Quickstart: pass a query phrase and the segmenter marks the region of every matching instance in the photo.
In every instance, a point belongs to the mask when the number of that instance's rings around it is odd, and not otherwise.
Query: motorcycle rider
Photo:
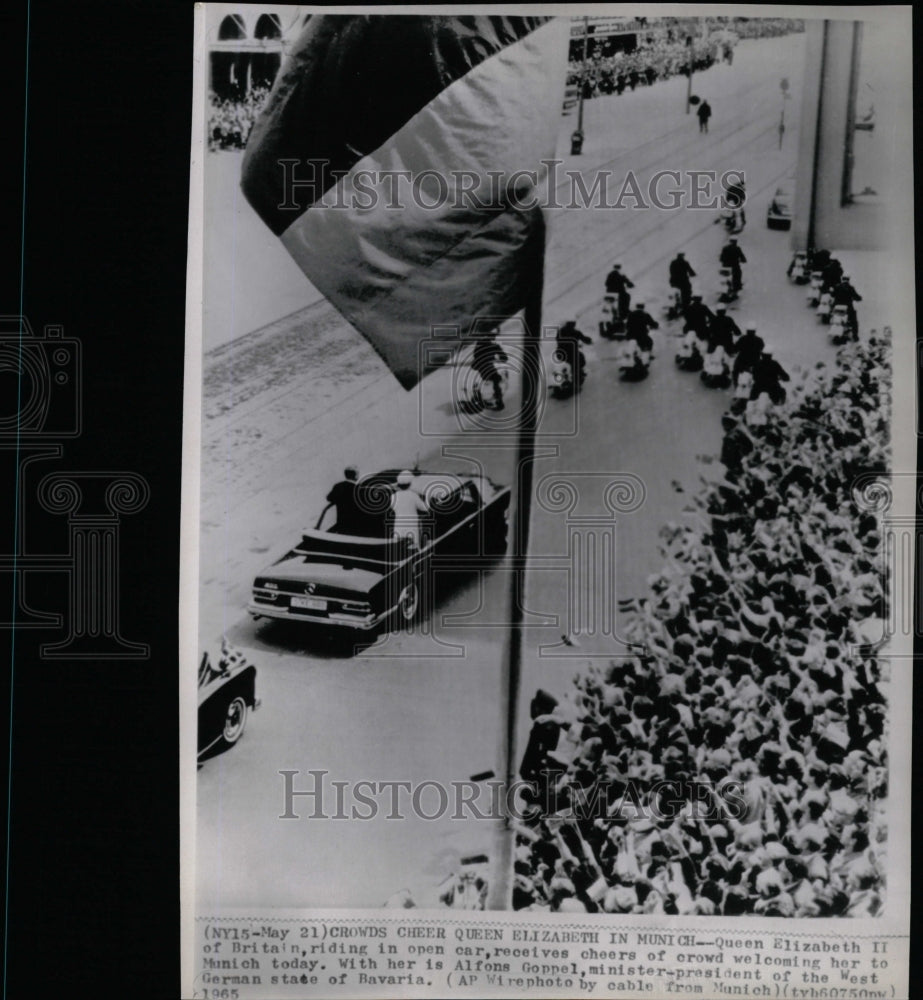
[[[858,333],[857,318],[854,303],[863,299],[852,285],[849,276],[844,274],[838,284],[833,288],[832,295],[833,305],[843,305],[847,306],[848,319],[853,338],[857,337]]]
[[[831,257],[825,266],[822,271],[822,295],[831,292],[839,284],[843,276],[843,265],[835,258]]]
[[[757,399],[761,393],[766,393],[771,401],[776,404],[785,403],[786,391],[781,383],[790,381],[790,376],[768,351],[762,351],[752,367],[753,379],[752,399]]]
[[[740,214],[740,229],[746,224],[746,220],[744,206],[746,200],[745,183],[742,176],[736,184],[729,184],[726,190],[725,199],[729,208]]]
[[[557,347],[562,353],[566,362],[570,365],[576,385],[581,386],[585,379],[585,358],[581,349],[580,344],[590,344],[594,341],[578,329],[574,320],[570,320],[557,330],[556,341]]]
[[[760,356],[765,345],[763,340],[757,335],[755,326],[745,326],[745,332],[736,345],[737,349],[732,372],[734,381],[736,384],[742,372],[751,370]]]
[[[685,312],[684,332],[693,331],[699,339],[703,341],[707,340],[710,328],[715,316],[711,309],[705,304],[701,295],[695,295]]]
[[[606,294],[613,294],[618,296],[618,302],[619,318],[624,320],[630,308],[631,297],[628,289],[633,288],[635,284],[622,272],[620,263],[615,263],[606,278],[605,285]]]
[[[735,355],[737,342],[742,335],[740,329],[734,320],[727,313],[727,305],[719,305],[716,309],[716,314],[711,321],[708,331],[708,347],[709,353],[719,347],[723,349],[727,355]]]
[[[626,326],[626,339],[634,340],[640,351],[645,353],[649,356],[653,348],[653,343],[649,331],[653,329],[659,329],[659,323],[645,311],[645,303],[639,301],[633,310],[628,314]]]
[[[671,287],[676,288],[680,293],[682,307],[684,311],[689,304],[691,296],[691,285],[690,278],[697,275],[686,259],[683,252],[678,252],[675,258],[669,264],[669,282]]]
[[[497,361],[502,362],[508,360],[508,356],[495,340],[491,338],[478,340],[474,349],[471,365],[472,369],[478,373],[484,381],[490,383],[493,387],[493,405],[495,409],[500,410],[504,409],[504,402],[502,396],[502,377],[496,366]]]
[[[742,286],[742,277],[741,264],[746,262],[746,258],[738,244],[736,237],[731,237],[726,245],[722,248],[719,259],[722,266],[730,269],[732,273],[732,286],[735,293],[739,292]]]

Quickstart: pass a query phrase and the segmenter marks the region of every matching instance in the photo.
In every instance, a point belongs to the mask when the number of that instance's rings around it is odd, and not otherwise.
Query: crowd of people
[[[758,38],[783,36],[804,31],[804,21],[800,19],[782,18],[735,18],[728,26],[740,38]]]
[[[613,94],[622,94],[626,89],[634,90],[639,86],[648,86],[660,80],[687,73],[689,64],[689,49],[684,40],[669,40],[664,36],[656,36],[631,52],[620,51],[608,56],[591,57],[584,61],[570,62],[567,83],[582,86],[584,99]],[[694,50],[693,72],[701,72],[715,64],[723,56],[727,58],[728,45],[713,37],[706,40],[697,40]]]
[[[886,839],[883,815],[887,784],[886,661],[875,656],[875,623],[887,616],[887,585],[881,568],[882,542],[878,518],[856,491],[859,476],[885,476],[889,467],[890,345],[888,331],[840,346],[834,364],[803,375],[760,425],[725,414],[719,473],[706,477],[688,508],[690,523],[663,529],[664,569],[649,579],[647,595],[622,606],[629,653],[603,668],[590,667],[561,702],[539,690],[532,702],[533,729],[519,771],[525,783],[515,859],[514,908],[574,912],[796,916],[874,916],[883,904]]]
[[[567,84],[582,87],[584,99],[632,90],[679,75],[688,75],[690,51],[684,30],[663,25],[658,30],[638,35],[638,46],[632,52],[620,51],[609,54],[598,51],[588,58],[569,61]],[[740,39],[777,36],[804,30],[802,21],[781,18],[723,19],[698,19],[695,30],[701,33],[703,20],[708,34],[695,36],[693,50],[693,73],[699,73],[721,61],[732,62],[735,43]]]
[[[208,150],[244,149],[254,123],[269,93],[269,88],[264,86],[254,86],[247,95],[240,99],[218,98],[214,93],[210,94],[207,132]]]

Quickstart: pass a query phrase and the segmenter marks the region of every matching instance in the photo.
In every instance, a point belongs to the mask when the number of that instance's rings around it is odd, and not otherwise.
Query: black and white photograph
[[[906,996],[909,947],[910,781],[917,438],[910,7],[608,5],[377,8],[205,2],[196,13],[187,298],[180,609],[182,919],[184,997],[493,996]]]

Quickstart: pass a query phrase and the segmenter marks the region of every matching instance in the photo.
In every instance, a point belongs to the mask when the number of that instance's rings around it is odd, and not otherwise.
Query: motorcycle
[[[601,337],[612,340],[619,339],[624,335],[625,326],[624,319],[620,312],[618,295],[607,293],[604,298],[599,325],[599,332]]]
[[[700,341],[695,332],[690,330],[683,335],[675,360],[677,366],[680,370],[690,372],[700,371],[703,367],[703,358]]]
[[[675,320],[681,318],[684,312],[682,301],[682,297],[680,289],[671,289],[665,312],[667,320]]]
[[[718,301],[722,303],[729,303],[737,299],[738,292],[734,285],[732,268],[722,267],[719,273],[719,289]]]
[[[748,426],[753,427],[764,427],[769,421],[769,412],[773,404],[769,396],[766,392],[762,392],[756,399],[752,399],[747,402],[745,410],[745,419]]]
[[[830,316],[830,329],[829,334],[831,343],[838,346],[843,344],[850,340],[855,338],[856,333],[854,325],[849,316],[849,311],[847,305],[835,305]]]
[[[742,219],[742,214],[739,209],[729,206],[722,209],[718,221],[722,224],[729,234],[736,234],[742,231],[744,227]]]
[[[791,282],[797,284],[807,284],[810,280],[807,262],[807,253],[804,251],[796,251],[791,264],[788,270],[788,276]]]
[[[810,277],[810,287],[807,296],[807,303],[810,308],[816,308],[820,299],[823,287],[823,279],[822,272],[818,271],[813,271]]]
[[[730,369],[726,353],[723,348],[717,347],[706,355],[700,377],[703,383],[710,388],[727,388],[731,383]]]
[[[552,362],[550,375],[549,392],[555,398],[561,399],[568,398],[580,391],[585,380],[585,372],[575,381],[571,364],[568,360],[566,352],[560,348],[556,348],[552,355]],[[578,348],[578,362],[583,359],[583,354]],[[585,364],[579,367],[584,368]]]
[[[503,409],[503,398],[509,384],[510,375],[508,366],[499,362],[495,368],[500,377],[499,385],[495,385],[492,381],[487,379],[478,371],[470,367],[466,368],[461,377],[458,396],[460,409],[469,413],[475,413],[490,409]]]
[[[822,292],[816,308],[815,314],[820,322],[824,324],[829,323],[833,307],[832,295],[830,291]]]
[[[625,381],[640,381],[648,376],[651,358],[650,351],[642,350],[634,340],[624,342],[621,346],[617,359],[617,363],[621,379]]]
[[[730,412],[737,417],[745,411],[752,392],[753,382],[752,372],[745,370],[739,373],[734,386],[733,398],[730,407]]]

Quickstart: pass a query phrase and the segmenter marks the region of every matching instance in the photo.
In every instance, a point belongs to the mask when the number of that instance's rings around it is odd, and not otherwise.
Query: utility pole
[[[686,44],[689,50],[688,75],[686,102],[686,114],[690,114],[692,89],[692,82],[694,58],[694,45],[693,36],[689,35],[686,40]]]
[[[588,26],[588,17],[584,16],[584,29],[582,47],[582,67],[578,108],[578,117],[577,130],[583,132],[583,122],[584,94],[587,72],[586,62],[587,58]]]
[[[779,139],[779,149],[781,150],[783,142],[783,137],[785,130],[784,120],[786,101],[790,98],[789,89],[789,82],[787,78],[783,78],[780,82],[780,89],[782,93],[782,104],[780,122],[778,127]]]

